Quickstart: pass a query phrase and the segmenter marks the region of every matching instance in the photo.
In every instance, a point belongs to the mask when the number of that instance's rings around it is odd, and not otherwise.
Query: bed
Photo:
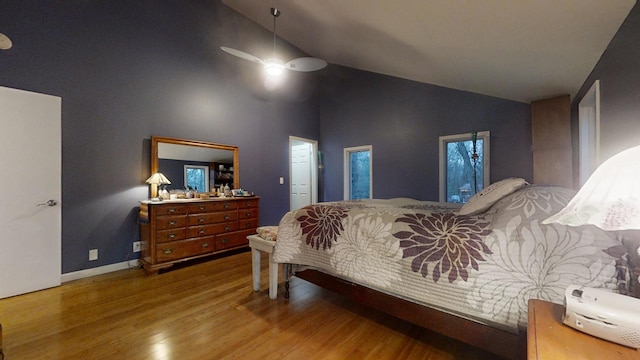
[[[285,214],[279,225],[273,256],[275,262],[284,263],[287,294],[289,276],[296,276],[345,295],[380,310],[507,358],[523,358],[526,351],[527,304],[530,297],[562,304],[566,287],[575,284],[628,294],[630,276],[628,251],[613,234],[592,226],[570,227],[555,224],[543,225],[541,221],[560,210],[576,194],[573,190],[552,186],[527,185],[523,179],[506,179],[488,187],[464,205],[420,201],[407,198],[319,203]]]

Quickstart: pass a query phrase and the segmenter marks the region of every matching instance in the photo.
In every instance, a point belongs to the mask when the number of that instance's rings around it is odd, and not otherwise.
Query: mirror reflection
[[[152,141],[152,160],[151,173],[162,172],[172,183],[168,185],[162,185],[162,188],[170,192],[190,191],[205,192],[214,192],[226,185],[231,188],[239,188],[238,150],[236,146],[204,142],[200,141],[179,139],[153,136]],[[157,197],[159,188],[152,186],[151,197]]]

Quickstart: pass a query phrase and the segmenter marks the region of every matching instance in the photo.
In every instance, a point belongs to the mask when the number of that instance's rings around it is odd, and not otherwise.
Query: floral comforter
[[[304,265],[371,288],[483,323],[513,331],[526,328],[528,298],[537,298],[563,304],[565,287],[574,284],[617,291],[625,285],[618,269],[624,261],[624,248],[610,235],[594,227],[569,227],[555,224],[542,226],[541,221],[560,210],[574,194],[572,190],[547,186],[527,186],[497,201],[488,211],[477,216],[458,215],[456,205],[405,199],[378,200],[320,203],[287,213],[279,224],[274,256],[276,262]]]

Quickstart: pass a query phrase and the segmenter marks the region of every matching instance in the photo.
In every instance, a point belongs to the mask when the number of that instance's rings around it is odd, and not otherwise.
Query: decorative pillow
[[[459,212],[460,215],[475,215],[483,212],[490,208],[492,205],[503,197],[510,194],[528,184],[523,178],[508,178],[503,180],[496,182],[485,188],[471,198],[467,203],[463,205]]]
[[[278,226],[261,226],[263,227],[258,227],[256,230],[259,236],[266,240],[274,241],[278,240],[277,239]]]

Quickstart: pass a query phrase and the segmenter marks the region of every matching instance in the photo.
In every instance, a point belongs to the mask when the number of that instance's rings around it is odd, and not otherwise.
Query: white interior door
[[[579,103],[579,158],[580,180],[580,185],[583,185],[599,164],[599,149],[600,127],[600,93],[599,80],[596,80],[592,86]]]
[[[61,208],[59,204],[61,197],[61,98],[53,96],[0,87],[0,171],[2,175],[3,195],[0,204],[0,299],[59,285],[61,280]]]
[[[293,145],[291,149],[291,209],[298,209],[311,204],[311,144],[307,143],[297,145]]]

